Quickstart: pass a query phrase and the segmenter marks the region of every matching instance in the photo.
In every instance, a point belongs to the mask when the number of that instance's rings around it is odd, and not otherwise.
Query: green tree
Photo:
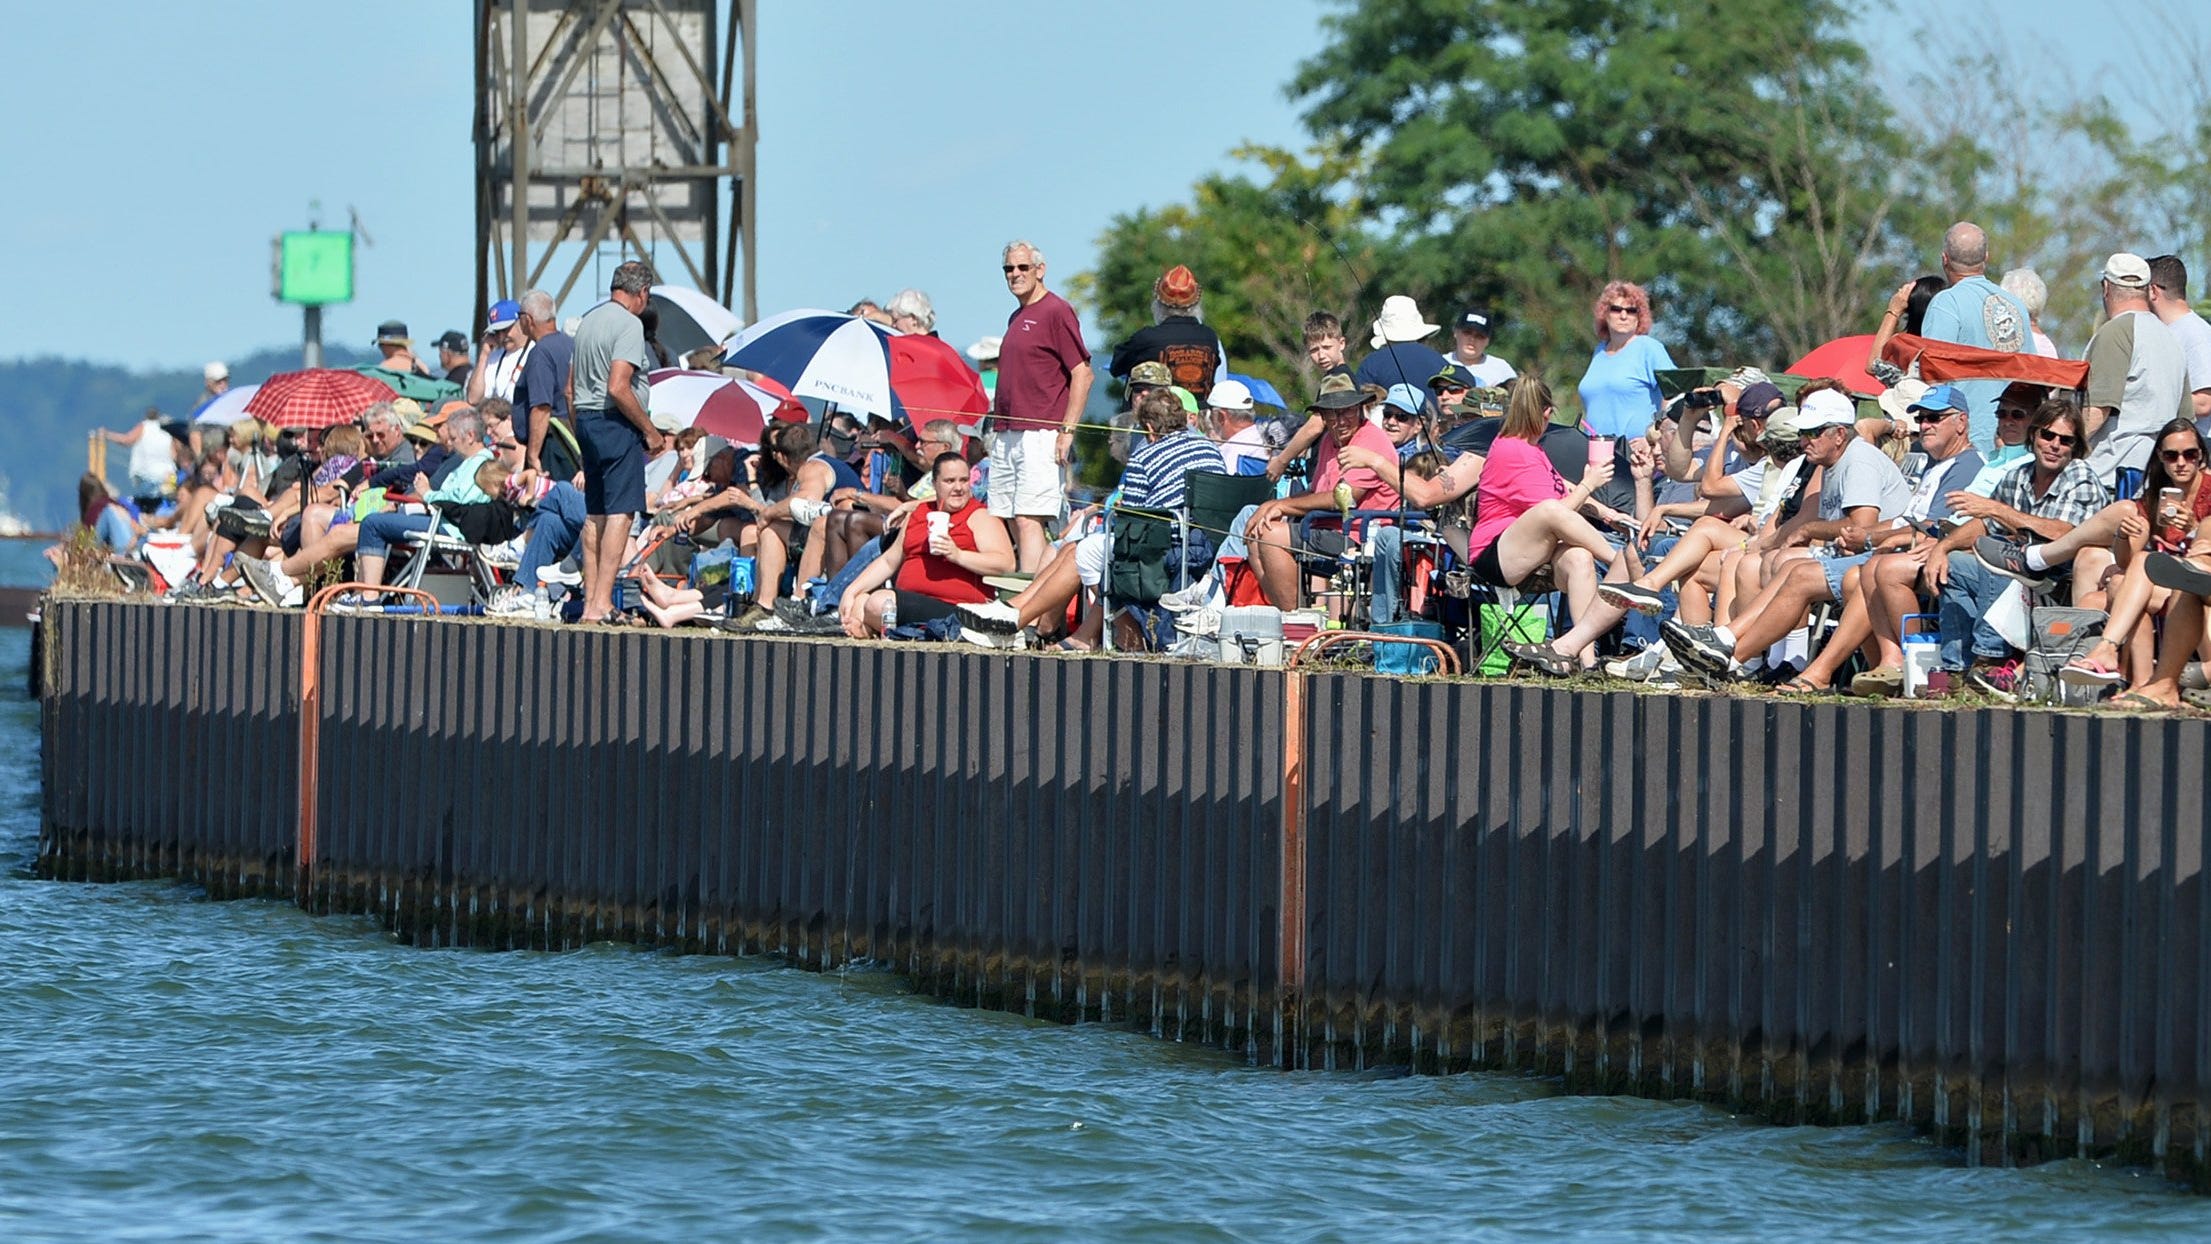
[[[1101,238],[1099,266],[1076,279],[1076,291],[1085,303],[1096,308],[1108,340],[1118,343],[1149,323],[1153,283],[1164,270],[1178,263],[1188,265],[1202,282],[1204,320],[1220,335],[1233,369],[1267,379],[1290,397],[1305,390],[1303,321],[1314,310],[1329,310],[1352,321],[1381,297],[1372,290],[1388,267],[1389,248],[1368,230],[1355,167],[1341,158],[1320,157],[1309,162],[1279,149],[1246,146],[1231,154],[1265,174],[1264,182],[1242,174],[1209,174],[1193,187],[1190,202],[1116,215]]]
[[[1829,0],[1363,0],[1326,19],[1331,43],[1301,67],[1288,90],[1305,103],[1308,126],[1334,150],[1369,167],[1364,198],[1390,222],[1405,258],[1395,275],[1404,292],[1450,291],[1497,306],[1506,317],[1499,352],[1576,376],[1595,333],[1589,306],[1607,280],[1632,279],[1651,289],[1665,335],[1681,360],[1788,362],[1781,356],[1864,326],[1866,308],[1893,287],[1905,247],[1891,224],[1902,185],[1894,168],[1904,142],[1886,108],[1861,82],[1864,51],[1842,34],[1843,8]]]

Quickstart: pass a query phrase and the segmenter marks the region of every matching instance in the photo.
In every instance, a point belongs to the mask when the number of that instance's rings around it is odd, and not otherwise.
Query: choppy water
[[[2023,1171],[1971,1170],[1899,1128],[1787,1129],[1742,1123],[1708,1107],[1562,1095],[1548,1082],[1515,1077],[1282,1074],[1111,1027],[1068,1028],[936,1004],[881,973],[814,975],[768,962],[682,957],[605,946],[567,954],[425,951],[397,946],[366,919],[314,919],[276,902],[211,903],[173,884],[61,885],[29,878],[37,821],[36,715],[20,694],[27,633],[0,630],[0,1241],[169,1238],[854,1238],[1209,1239],[1590,1237],[2199,1239],[2211,1237],[2211,1205],[2146,1174],[2073,1161]]]

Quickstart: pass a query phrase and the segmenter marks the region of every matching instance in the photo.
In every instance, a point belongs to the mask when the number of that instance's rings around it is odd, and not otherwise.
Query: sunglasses
[[[2200,449],[2194,447],[2177,450],[2161,450],[2159,455],[2162,461],[2169,463],[2184,462],[2196,462],[2201,460],[2202,454]]]
[[[2074,436],[2057,433],[2050,429],[2046,428],[2036,434],[2038,440],[2069,448],[2076,447],[2079,443],[2079,439]]]
[[[2023,408],[2007,408],[1999,407],[1997,413],[1998,419],[2026,419],[2030,417],[2030,412]]]
[[[1606,310],[1612,314],[1639,314],[1639,308],[1629,305],[1609,305]]]
[[[1437,386],[1433,391],[1436,395],[1444,397],[1462,395],[1470,391],[1466,386]]]
[[[1010,275],[1017,272],[1026,273],[1032,270],[1032,264],[1004,264],[1001,269],[1005,274]]]
[[[1417,420],[1418,415],[1392,407],[1384,410],[1380,417],[1385,422],[1401,422]]]

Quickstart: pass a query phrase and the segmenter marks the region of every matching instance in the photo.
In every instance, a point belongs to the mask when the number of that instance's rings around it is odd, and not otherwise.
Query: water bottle
[[[885,601],[882,610],[882,624],[885,632],[897,625],[897,614],[896,597],[894,595]]]
[[[535,590],[533,609],[535,619],[542,622],[551,620],[553,616],[553,609],[548,587],[541,583]]]

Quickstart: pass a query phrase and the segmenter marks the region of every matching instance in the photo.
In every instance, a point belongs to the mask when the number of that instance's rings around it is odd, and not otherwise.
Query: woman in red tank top
[[[1015,553],[1004,523],[973,498],[969,465],[959,454],[941,454],[931,467],[936,493],[934,502],[906,514],[898,543],[860,573],[840,600],[840,616],[847,634],[859,639],[881,634],[890,625],[919,623],[953,615],[954,604],[989,601],[995,595],[983,581],[985,575],[1010,573],[1015,567]],[[894,621],[885,621],[886,608]]]

